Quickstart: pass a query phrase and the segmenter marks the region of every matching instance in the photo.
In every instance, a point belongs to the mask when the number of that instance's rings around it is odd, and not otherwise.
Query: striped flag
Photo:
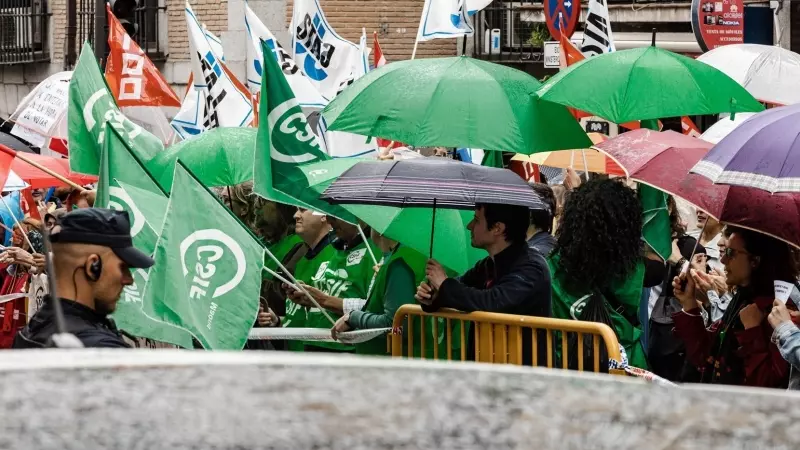
[[[588,13],[585,23],[583,41],[581,47],[581,51],[588,57],[615,51],[615,47],[610,23],[610,19],[606,0],[590,0],[589,4]]]

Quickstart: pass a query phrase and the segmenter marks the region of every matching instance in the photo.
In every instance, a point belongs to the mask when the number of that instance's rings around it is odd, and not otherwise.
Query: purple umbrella
[[[735,129],[710,150],[706,156],[690,170],[709,179],[715,183],[752,187],[772,192],[800,192],[800,104],[771,109],[754,116]]]

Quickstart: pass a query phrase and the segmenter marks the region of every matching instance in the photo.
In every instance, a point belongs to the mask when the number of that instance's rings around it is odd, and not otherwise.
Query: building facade
[[[22,98],[37,84],[51,74],[72,68],[83,41],[94,42],[95,33],[105,33],[104,29],[95,30],[96,0],[0,0],[0,119],[8,117]],[[465,43],[466,52],[476,57],[514,66],[540,77],[555,72],[543,67],[542,41],[552,40],[545,26],[541,1],[495,1],[476,16],[476,35]],[[357,42],[364,27],[371,39],[372,32],[377,32],[384,53],[389,61],[407,59],[411,56],[424,0],[318,0],[333,28],[344,38]],[[134,38],[156,64],[179,95],[183,95],[190,70],[183,0],[116,0],[118,9],[129,11],[127,19],[136,30]],[[609,0],[609,11],[617,49],[649,45],[653,28],[657,29],[659,45],[670,50],[690,54],[699,52],[690,25],[690,3],[685,1],[631,0]],[[243,81],[245,72],[246,32],[244,22],[244,0],[191,0],[190,4],[201,22],[222,40],[227,64]],[[800,52],[800,2],[772,1],[760,5],[776,11],[774,43]],[[249,0],[248,4],[286,47],[289,40],[286,30],[291,19],[293,0]],[[416,54],[420,57],[459,55],[461,42],[451,39],[440,39],[421,43]],[[500,33],[501,46],[495,51],[488,49],[488,38],[492,32]],[[589,1],[584,1],[582,21]],[[105,14],[101,11],[101,24],[105,24]],[[579,31],[572,39],[581,39]]]

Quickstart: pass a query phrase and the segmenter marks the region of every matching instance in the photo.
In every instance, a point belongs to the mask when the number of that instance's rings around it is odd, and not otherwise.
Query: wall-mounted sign
[[[557,41],[562,33],[569,39],[574,33],[578,23],[581,11],[580,0],[544,0],[544,12],[547,26],[551,35]]]
[[[721,46],[733,44],[740,44],[744,42],[744,5],[743,0],[692,0],[692,26],[697,42],[704,52]]]

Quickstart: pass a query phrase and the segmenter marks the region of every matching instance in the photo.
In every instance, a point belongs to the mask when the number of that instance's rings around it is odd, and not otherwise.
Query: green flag
[[[163,226],[154,257],[155,263],[145,290],[145,303],[150,302],[154,305],[156,318],[190,331],[204,348],[238,350],[243,348],[258,312],[264,251],[253,235],[179,162],[175,168],[171,195]]]
[[[330,204],[319,198],[319,192],[309,188],[308,176],[303,167],[331,159],[320,149],[316,136],[309,127],[304,114],[295,97],[270,49],[262,42],[264,52],[264,72],[262,80],[261,101],[259,109],[259,126],[257,135],[254,162],[254,192],[270,200],[325,212],[350,222],[357,221],[354,217],[340,206]]]
[[[640,201],[643,209],[643,238],[648,245],[665,261],[669,258],[672,252],[672,232],[667,204],[667,194],[650,186],[639,183],[638,189]],[[650,129],[655,131],[659,131],[659,127],[658,120],[643,120],[641,123],[642,128]]]
[[[482,166],[498,168],[504,168],[503,156],[503,152],[499,151],[492,151],[486,150],[484,152],[484,156],[481,162]]]
[[[642,234],[645,241],[665,262],[670,256],[672,252],[672,235],[669,212],[667,206],[667,194],[650,186],[639,183],[638,188],[639,197],[643,210],[643,227]]]
[[[159,139],[128,119],[119,111],[96,61],[91,47],[85,42],[69,85],[68,130],[70,169],[75,172],[93,175],[99,174],[99,164],[104,137],[109,125],[119,132],[122,139],[145,159],[149,159],[164,149]]]
[[[109,127],[101,156],[101,170],[98,182],[96,206],[106,208],[128,211],[131,217],[131,234],[137,247],[150,255],[154,251],[161,224],[166,207],[166,196],[154,181],[116,129]],[[148,202],[145,207],[145,202],[134,202],[127,191],[121,188],[119,181],[138,189],[144,190],[163,199],[158,203]],[[155,206],[160,205],[164,206],[164,210],[152,212]],[[142,208],[148,211],[149,217],[144,214]]]
[[[105,139],[101,159],[96,206],[127,211],[131,220],[131,233],[135,247],[149,255],[153,254],[164,213],[168,199],[153,181],[115,129],[107,126],[109,131]],[[119,328],[133,335],[173,344],[186,348],[192,348],[191,334],[187,331],[166,323],[154,319],[153,304],[144,302],[143,291],[149,275],[149,270],[137,269],[131,271],[135,282],[123,290],[113,317]]]

